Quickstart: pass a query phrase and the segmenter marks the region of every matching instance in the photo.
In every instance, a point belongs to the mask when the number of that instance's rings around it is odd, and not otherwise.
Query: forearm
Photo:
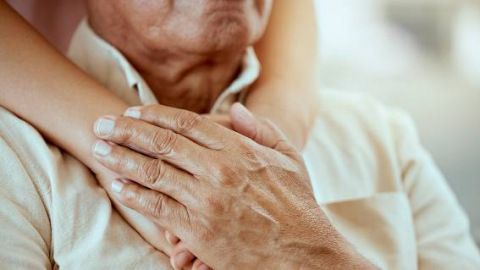
[[[313,1],[293,1],[281,0],[275,1],[267,31],[263,38],[254,46],[263,67],[261,76],[250,92],[247,98],[247,106],[257,115],[269,118],[277,124],[291,141],[296,145],[297,149],[303,149],[315,114],[315,107],[313,102],[315,93],[314,88],[314,73],[317,57],[317,37],[314,7]]]
[[[312,87],[308,85],[304,87],[286,82],[281,79],[280,80],[269,82],[262,86],[257,86],[255,92],[250,94],[246,105],[255,115],[266,118],[274,122],[282,131],[289,140],[299,151],[303,150],[307,142],[310,131],[314,120],[316,106],[313,102],[315,93],[308,93]]]
[[[33,125],[48,139],[53,143],[71,153],[88,166],[94,170],[99,165],[91,158],[90,149],[95,139],[92,130],[93,123],[99,116],[107,114],[121,114],[127,106],[124,102],[117,98],[106,89],[79,69],[51,46],[29,25],[4,2],[0,0],[0,105],[6,108]]]

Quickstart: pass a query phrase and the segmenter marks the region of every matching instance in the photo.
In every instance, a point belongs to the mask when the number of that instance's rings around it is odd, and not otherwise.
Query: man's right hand
[[[95,174],[100,185],[105,189],[116,209],[129,224],[149,243],[158,250],[166,255],[171,257],[171,264],[176,269],[186,269],[191,267],[194,270],[200,270],[211,269],[195,257],[175,235],[167,231],[144,216],[118,202],[113,195],[111,188],[112,180],[124,177],[104,167],[96,170]],[[235,131],[267,147],[273,143],[275,138],[271,132],[262,125],[258,125],[248,111],[244,110],[240,104],[235,104],[232,108],[230,115],[207,115],[209,119],[219,124]]]
[[[129,207],[147,215],[153,220],[177,234],[188,247],[204,261],[216,268],[275,267],[322,267],[327,265],[337,269],[353,268],[360,269],[374,269],[333,227],[315,200],[306,182],[308,175],[299,154],[276,128],[267,124],[275,139],[266,147],[215,124],[193,113],[163,106],[149,106],[130,110],[128,114],[139,120],[122,117],[114,118],[112,128],[105,132],[96,134],[101,138],[110,141],[110,146],[104,141],[97,142],[108,148],[106,152],[97,152],[96,158],[104,165],[126,176],[133,181],[116,181],[113,186],[119,200]]]
[[[273,133],[264,125],[258,123],[266,120],[257,119],[247,110],[240,104],[238,103],[233,105],[230,114],[220,115],[206,115],[207,118],[223,126],[233,130],[245,136],[266,147],[272,147],[276,141]],[[212,269],[195,257],[181,241],[178,237],[166,230],[166,238],[169,243],[175,246],[171,258],[171,262],[175,269],[182,269],[190,267],[194,270],[205,270]]]

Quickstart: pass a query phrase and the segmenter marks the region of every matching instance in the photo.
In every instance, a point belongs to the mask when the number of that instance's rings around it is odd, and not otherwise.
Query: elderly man
[[[301,181],[310,179],[319,211],[325,215],[320,224],[296,222],[292,229],[299,240],[317,239],[311,242],[298,242],[298,248],[284,250],[279,246],[274,254],[302,255],[299,266],[305,266],[331,249],[341,256],[351,243],[354,249],[342,262],[345,268],[370,265],[362,257],[384,269],[476,269],[480,267],[479,255],[469,234],[468,220],[432,160],[421,146],[411,121],[401,111],[389,109],[367,98],[323,91],[318,102],[319,112],[308,144],[303,154],[308,175],[303,173],[303,163],[290,147],[280,149],[273,143],[268,151],[253,142],[230,133],[223,128],[205,120],[212,137],[198,138],[207,131],[195,131],[188,137],[185,130],[172,126],[185,149],[171,148],[176,153],[185,154],[182,160],[171,160],[160,153],[161,148],[150,145],[158,151],[150,153],[138,144],[156,129],[164,128],[179,115],[186,115],[174,109],[165,110],[166,115],[155,114],[155,107],[128,114],[154,123],[148,130],[143,126],[131,127],[134,120],[124,117],[106,117],[99,121],[96,130],[99,137],[125,145],[125,134],[138,134],[128,138],[131,147],[158,158],[157,165],[164,159],[181,168],[195,169],[210,166],[224,175],[242,166],[226,162],[233,157],[243,165],[261,156],[265,164],[282,165],[273,173],[267,173],[260,181],[272,183],[288,174],[292,183],[283,183],[283,187],[292,187],[293,209],[305,202],[312,209],[310,190],[301,187]],[[242,96],[261,71],[250,44],[262,34],[267,18],[268,1],[216,1],[216,5],[226,5],[213,13],[211,1],[91,1],[89,5],[89,20],[82,22],[73,38],[69,54],[72,60],[123,99],[133,105],[160,103],[200,113],[226,114],[235,101],[242,101]],[[155,235],[151,238],[149,223],[137,224],[134,216],[122,217],[113,208],[109,199],[85,166],[47,143],[33,128],[6,111],[1,111],[1,155],[0,179],[4,181],[0,192],[0,218],[2,222],[0,264],[2,268],[48,269],[54,267],[89,269],[93,268],[156,269],[169,266],[167,257],[151,247],[156,244]],[[131,175],[133,181],[137,175],[128,170],[146,158],[137,153],[136,159],[118,166],[127,156],[115,156],[111,145],[99,143],[95,148],[98,157],[106,165]],[[229,147],[230,155],[220,154],[214,157],[194,145],[191,141],[213,148]],[[213,248],[206,258],[215,263],[212,254],[218,254],[218,265],[235,251],[225,254]],[[247,239],[252,248],[263,240],[239,234],[237,247]],[[304,214],[293,215],[284,208],[290,219],[306,220]],[[279,163],[281,150],[293,160]],[[180,201],[190,193],[169,193]],[[304,253],[301,243],[318,248]],[[240,142],[247,149],[237,148],[225,144],[230,143]],[[159,170],[135,172],[149,176]],[[209,248],[199,242],[194,251]],[[299,169],[299,174],[287,173],[287,169]],[[196,147],[201,151],[195,154],[186,150]],[[272,269],[272,264],[259,267]],[[282,137],[272,129],[273,136]],[[118,183],[113,190],[120,190]]]

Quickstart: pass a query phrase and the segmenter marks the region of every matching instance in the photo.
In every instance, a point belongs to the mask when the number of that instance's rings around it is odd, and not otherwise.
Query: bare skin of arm
[[[57,51],[3,1],[0,2],[0,104],[33,125],[49,140],[73,155],[93,170],[100,168],[99,164],[91,158],[90,148],[95,139],[92,130],[93,123],[100,116],[107,114],[120,114],[127,108],[126,104],[77,67]]]
[[[262,65],[262,74],[248,95],[246,105],[255,115],[272,120],[282,131],[299,151],[304,148],[315,114],[315,107],[312,101],[315,94],[314,75],[317,59],[317,36],[314,1],[299,1],[279,0],[274,3],[267,31],[261,40],[254,46]]]
[[[122,101],[93,79],[78,68],[49,44],[26,22],[7,5],[4,1],[0,1],[0,104],[34,126],[49,141],[70,153],[91,169],[96,175],[99,182],[110,196],[109,182],[120,176],[106,168],[94,160],[91,153],[91,147],[96,139],[93,132],[93,124],[97,118],[103,115],[121,115],[128,106]],[[151,244],[168,255],[171,251],[170,245],[166,242],[163,229],[135,213],[118,204],[116,200],[112,199],[117,209],[129,223],[133,227]]]

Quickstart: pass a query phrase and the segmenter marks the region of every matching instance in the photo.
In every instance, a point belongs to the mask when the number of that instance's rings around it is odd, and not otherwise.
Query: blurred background
[[[424,146],[428,149],[447,178],[464,208],[471,218],[472,231],[480,247],[480,0],[318,0],[317,5],[319,22],[321,63],[320,82],[322,86],[342,91],[365,92],[376,97],[389,105],[401,107],[412,115],[416,123]]]
[[[318,12],[321,62],[318,81],[325,88],[332,88],[338,91],[349,91],[364,92],[377,97],[385,103],[402,108],[411,114],[417,123],[420,135],[425,146],[430,151],[449,181],[459,200],[471,218],[472,231],[480,247],[480,56],[480,0],[315,0]],[[66,50],[72,33],[85,11],[82,0],[7,0],[44,35],[62,51]]]

